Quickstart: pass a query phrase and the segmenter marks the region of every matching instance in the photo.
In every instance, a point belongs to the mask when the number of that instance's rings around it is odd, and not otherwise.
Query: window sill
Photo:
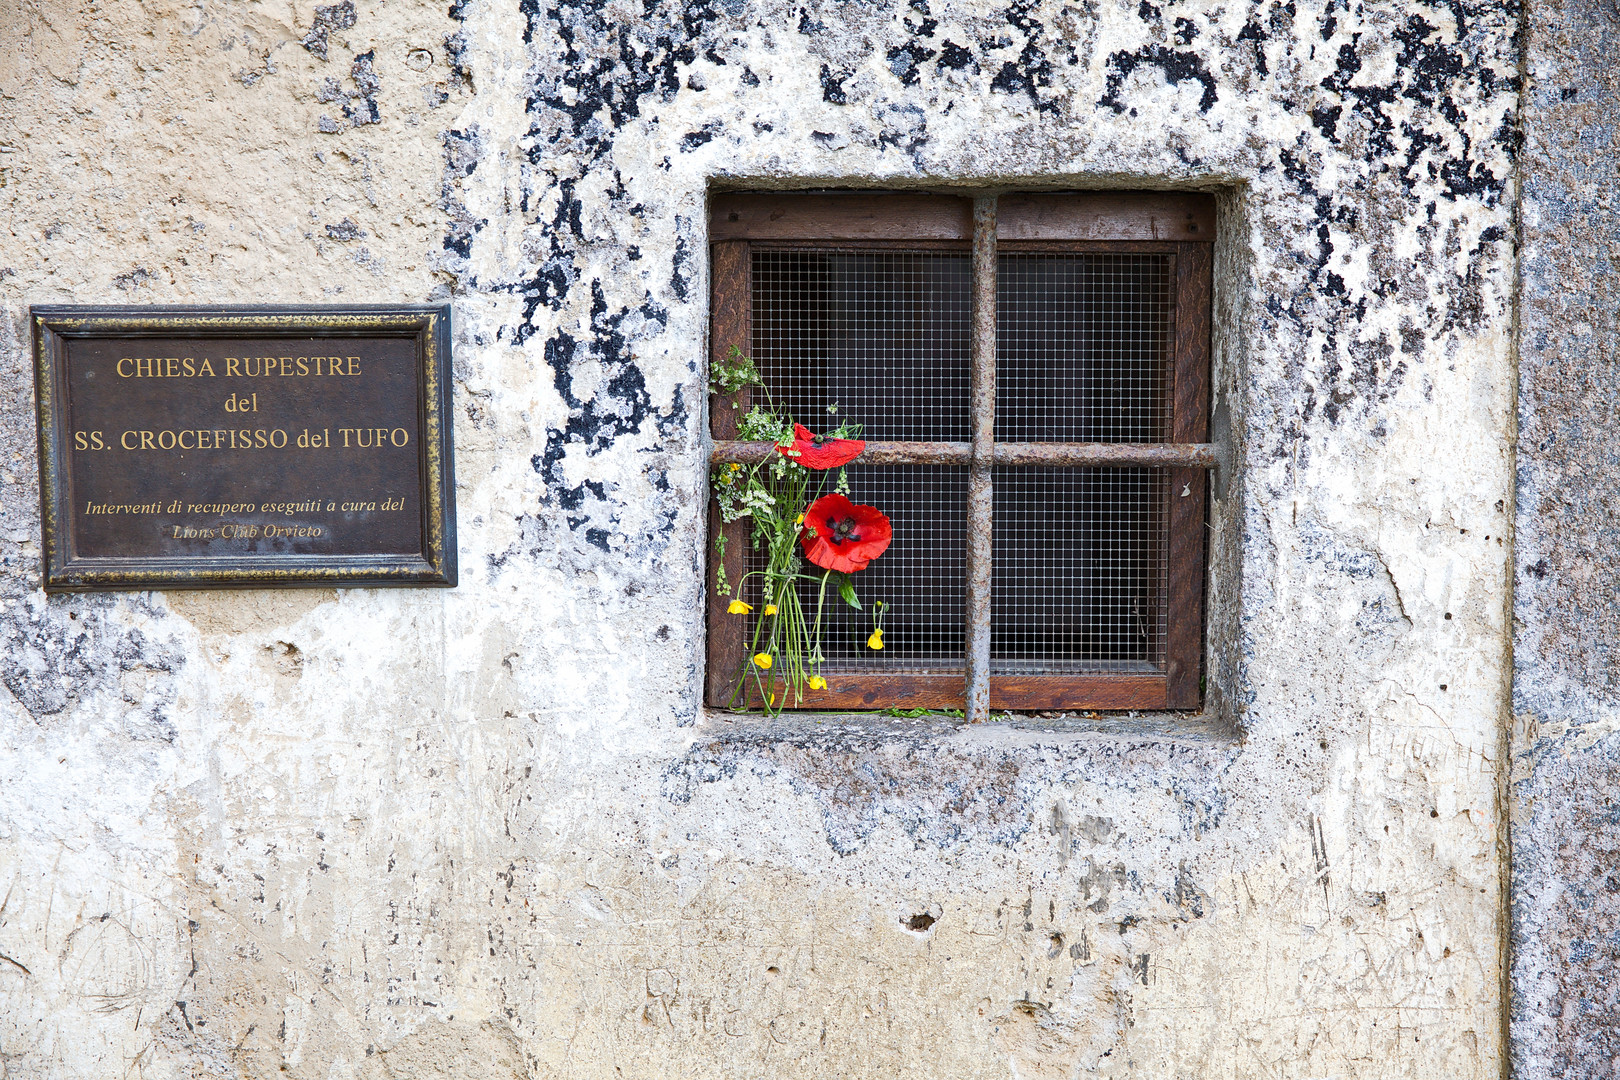
[[[973,725],[941,713],[914,718],[888,716],[873,712],[789,712],[776,717],[704,708],[696,731],[719,741],[751,742],[860,737],[893,738],[964,738],[971,742],[1001,742],[1026,736],[1069,738],[1102,737],[1234,746],[1242,737],[1230,722],[1211,714],[1157,711],[1077,714],[1056,718],[1035,715],[995,713],[991,722]]]

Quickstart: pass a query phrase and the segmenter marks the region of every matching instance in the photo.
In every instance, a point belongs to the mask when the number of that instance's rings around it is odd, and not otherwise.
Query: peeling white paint
[[[0,87],[26,137],[0,156],[1,393],[0,670],[0,1059],[8,1076],[1335,1076],[1488,1077],[1502,1069],[1501,742],[1506,700],[1513,415],[1511,153],[1517,10],[1503,5],[979,2],[625,5],[459,0],[451,9],[362,3],[322,60],[301,46],[315,9],[130,3],[11,11]],[[1237,739],[1173,718],[1121,718],[1091,732],[871,720],[761,728],[701,713],[706,198],[710,188],[898,187],[1196,188],[1220,193],[1215,402],[1232,456],[1212,514],[1211,706]],[[456,307],[455,430],[462,582],[458,589],[53,597],[38,592],[37,497],[24,306],[39,302],[397,302],[449,297]],[[321,133],[324,79],[354,95],[353,58],[374,50],[380,123]],[[366,236],[343,244],[324,229],[347,220]]]

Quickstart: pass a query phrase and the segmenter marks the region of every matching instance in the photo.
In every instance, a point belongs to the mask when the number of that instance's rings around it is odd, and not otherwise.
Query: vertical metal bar
[[[747,522],[741,520],[727,524],[722,521],[717,502],[710,500],[710,539],[724,535],[724,556],[711,555],[707,612],[708,658],[705,693],[708,706],[726,709],[747,660],[747,621],[728,614],[729,599],[740,596],[748,555]],[[752,356],[752,255],[748,241],[722,241],[711,246],[711,366],[725,363],[733,346]],[[745,387],[735,394],[710,400],[710,432],[715,440],[735,440],[741,419],[749,408],[751,390]],[[719,571],[723,570],[733,596],[722,596],[718,591]]]
[[[1200,470],[1177,468],[1167,470],[1169,512],[1166,651],[1167,708],[1196,710],[1201,704],[1207,474]],[[1180,244],[1176,262],[1176,330],[1171,439],[1178,443],[1201,442],[1207,438],[1210,367],[1210,284],[1212,273],[1211,244]]]
[[[967,723],[981,723],[989,718],[993,515],[992,474],[996,393],[997,272],[997,204],[995,196],[975,197],[972,258],[971,405],[971,460],[968,486],[965,715]]]

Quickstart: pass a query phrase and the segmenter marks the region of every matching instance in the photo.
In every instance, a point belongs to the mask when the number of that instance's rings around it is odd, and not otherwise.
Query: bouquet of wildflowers
[[[734,595],[727,612],[744,617],[755,610],[740,597],[748,578],[758,577],[762,609],[728,704],[737,706],[751,683],[772,715],[789,703],[802,704],[805,690],[826,689],[821,642],[822,615],[830,584],[846,604],[863,609],[851,579],[888,548],[893,537],[889,519],[876,508],[850,502],[845,467],[866,450],[857,425],[841,424],[829,434],[816,434],[776,409],[751,360],[734,347],[728,360],[711,374],[711,391],[727,395],[748,386],[763,390],[767,404],[752,407],[738,426],[740,439],[775,442],[776,455],[753,467],[730,463],[716,467],[712,485],[725,523],[750,519],[749,542],[754,552],[763,555],[763,568],[749,571],[733,592],[722,571],[718,586],[722,595]],[[804,609],[797,586],[803,580],[818,588],[813,621]],[[884,648],[880,623],[866,642],[871,649]],[[717,555],[724,556],[724,533],[716,536]],[[835,469],[837,478],[830,493],[826,489]],[[873,606],[881,616],[882,602]]]

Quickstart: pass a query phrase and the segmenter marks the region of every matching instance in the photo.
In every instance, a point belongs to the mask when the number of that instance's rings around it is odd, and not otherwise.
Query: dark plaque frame
[[[64,305],[30,307],[36,378],[45,590],[51,592],[175,589],[383,586],[455,586],[457,578],[450,409],[451,311],[450,306],[360,306],[129,307]],[[67,346],[72,339],[188,338],[210,341],[275,338],[413,338],[415,343],[417,399],[415,442],[418,460],[421,549],[417,554],[246,553],[238,555],[177,555],[83,556],[75,550]]]

